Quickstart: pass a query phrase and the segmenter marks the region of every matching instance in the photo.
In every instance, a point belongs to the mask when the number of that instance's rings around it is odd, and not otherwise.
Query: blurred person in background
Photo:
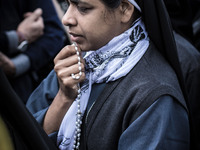
[[[25,103],[30,94],[34,89],[52,68],[52,61],[56,54],[60,51],[61,47],[65,44],[66,38],[65,32],[59,19],[57,13],[51,0],[0,0],[0,35],[1,39],[0,62],[0,66],[4,71],[8,78],[13,88],[23,101]]]

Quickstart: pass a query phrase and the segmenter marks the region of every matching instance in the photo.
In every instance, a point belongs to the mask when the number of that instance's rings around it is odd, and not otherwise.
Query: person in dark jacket
[[[20,97],[25,104],[30,94],[41,81],[49,72],[52,68],[52,63],[53,59],[60,50],[65,44],[65,33],[62,26],[61,22],[58,17],[54,7],[51,0],[39,1],[41,0],[1,0],[0,11],[0,28],[1,38],[6,38],[8,46],[4,46],[1,50],[1,54],[0,58],[1,63],[0,65],[1,67],[9,78],[9,80],[16,92]]]
[[[7,56],[13,57],[14,56],[21,51],[25,51],[27,46],[24,45],[30,44],[36,41],[39,37],[43,35],[44,25],[42,16],[42,10],[38,8],[32,13],[30,13],[30,12],[26,14],[26,18],[20,23],[15,32],[14,30],[10,31],[2,32],[0,36],[1,40],[0,47],[2,53],[0,53],[0,60],[1,64],[0,65],[3,69],[7,76],[18,76],[19,73],[20,75],[22,71],[18,71],[22,68],[26,71],[29,65],[28,60],[25,61],[25,56],[24,58],[22,54],[18,57],[20,57],[21,61],[25,63],[23,64],[24,63],[16,64],[16,62],[14,58],[13,63]],[[17,60],[19,61],[19,58],[16,59]]]
[[[54,139],[59,149],[64,150],[78,149],[85,150],[116,150],[143,149],[141,150],[154,149],[189,150],[190,142],[190,137],[188,112],[182,87],[179,83],[179,78],[178,69],[171,66],[165,52],[168,47],[174,50],[173,43],[170,43],[170,47],[164,46],[158,41],[165,38],[158,27],[160,19],[156,18],[156,15],[150,15],[154,12],[163,11],[163,1],[159,1],[143,0],[68,0],[69,7],[62,20],[64,25],[68,26],[71,40],[74,44],[65,46],[54,59],[54,68],[48,76],[31,95],[26,105],[29,110],[41,125],[49,136]],[[169,28],[165,25],[164,31],[169,34]],[[166,16],[163,13],[162,20],[163,22],[167,20]],[[171,42],[168,36],[166,42]],[[86,53],[83,58],[82,52]],[[154,19],[152,27],[150,25]]]

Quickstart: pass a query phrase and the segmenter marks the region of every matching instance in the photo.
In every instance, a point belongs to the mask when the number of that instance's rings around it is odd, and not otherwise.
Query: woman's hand
[[[71,100],[73,101],[76,97],[78,93],[78,83],[82,82],[85,78],[84,69],[84,61],[82,57],[77,55],[77,53],[74,45],[69,45],[65,47],[64,47],[56,57],[54,60],[55,65],[54,69],[57,75],[58,80],[59,82],[60,88],[59,92],[67,98],[65,99]],[[71,75],[71,74],[75,74],[75,76],[79,76],[79,71],[80,73],[79,66],[81,66],[81,75],[79,79],[73,79]],[[80,56],[81,55],[80,50],[77,46],[78,50]],[[79,62],[78,57],[80,58],[80,65],[77,63]]]
[[[58,80],[59,84],[59,90],[57,94],[49,108],[44,119],[44,122],[43,127],[47,134],[49,134],[59,130],[59,128],[63,118],[75,99],[76,99],[78,92],[78,84],[84,80],[85,79],[84,66],[84,61],[82,57],[80,55],[80,62],[81,70],[82,74],[79,79],[73,79],[71,75],[71,74],[75,74],[75,76],[79,75],[79,66],[78,61],[79,63],[78,57],[76,53],[75,47],[74,45],[70,45],[65,47],[64,47],[55,58],[54,61],[55,64],[54,69],[57,75]],[[79,54],[80,52],[80,48],[78,48]]]

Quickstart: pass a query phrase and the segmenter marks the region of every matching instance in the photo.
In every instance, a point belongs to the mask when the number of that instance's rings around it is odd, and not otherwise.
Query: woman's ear
[[[122,15],[121,20],[122,23],[127,23],[131,21],[132,23],[133,16],[132,18],[134,11],[134,6],[127,0],[122,0],[121,4],[120,5],[120,10]]]

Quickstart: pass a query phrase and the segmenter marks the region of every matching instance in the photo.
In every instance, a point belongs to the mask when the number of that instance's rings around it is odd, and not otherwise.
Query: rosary
[[[80,145],[81,128],[82,120],[81,118],[82,114],[80,108],[80,102],[81,92],[80,85],[78,82],[78,94],[76,99],[77,103],[77,107],[76,120],[76,126],[74,138],[73,150],[78,150]],[[79,72],[79,73],[76,77],[72,72],[71,77],[76,80],[80,79],[80,78],[82,74],[81,69],[80,54],[78,50],[77,44],[74,41],[73,45],[75,46],[76,53],[78,57],[78,62],[79,68],[78,66]]]

